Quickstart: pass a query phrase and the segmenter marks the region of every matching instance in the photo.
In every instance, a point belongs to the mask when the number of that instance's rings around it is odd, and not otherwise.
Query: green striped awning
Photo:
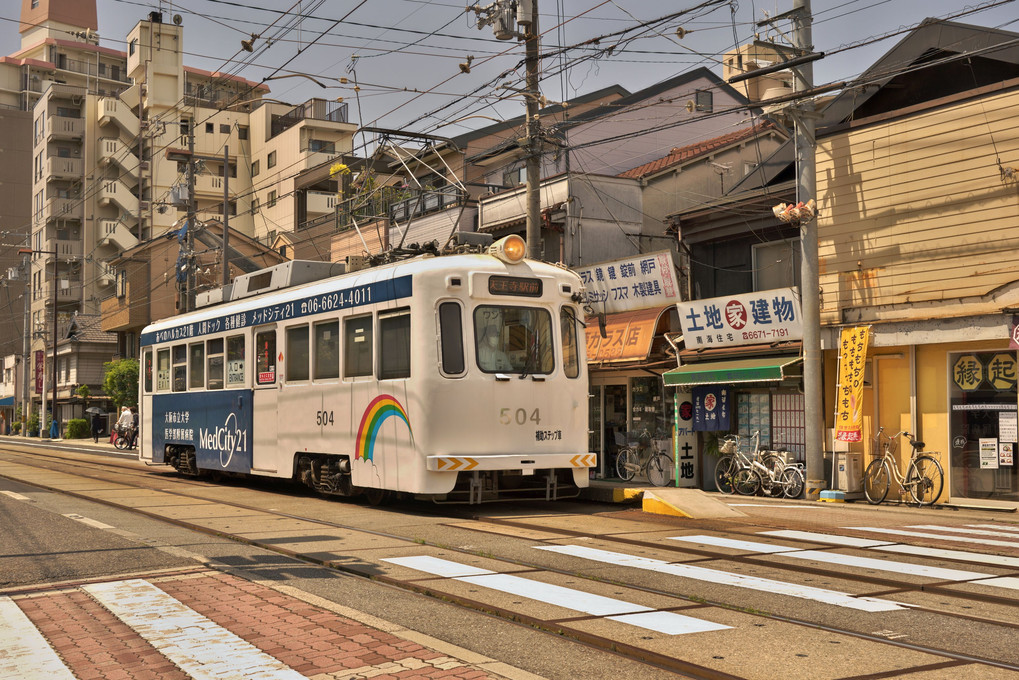
[[[665,385],[683,386],[756,382],[779,381],[786,377],[787,369],[803,360],[801,356],[774,356],[768,357],[750,358],[688,364],[664,373],[663,377]]]

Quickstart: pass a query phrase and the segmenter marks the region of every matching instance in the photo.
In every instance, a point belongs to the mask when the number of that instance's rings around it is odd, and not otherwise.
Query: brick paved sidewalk
[[[39,632],[70,672],[80,680],[184,680],[190,677],[281,678],[305,677],[314,680],[396,679],[411,680],[438,679],[463,680],[536,677],[524,672],[434,640],[443,653],[412,639],[425,637],[406,630],[407,635],[384,631],[336,612],[342,608],[325,601],[313,603],[269,587],[220,572],[200,572],[75,587],[11,596],[11,600]],[[23,677],[16,665],[29,663],[11,656],[11,648],[23,642],[3,638],[12,636],[12,627],[0,619],[0,678]],[[203,648],[211,655],[230,656],[230,652],[214,651],[223,639],[233,640],[234,648],[251,648],[247,658],[239,652],[236,670],[213,669],[231,661],[223,658],[200,659]],[[125,613],[95,594],[103,589],[123,589],[127,594],[123,599],[138,611]],[[182,612],[201,623],[182,625],[163,637],[147,632],[147,625],[172,629]],[[167,610],[146,608],[135,595],[139,588],[166,604]],[[209,675],[187,673],[182,668],[194,668],[208,663]],[[197,641],[195,653],[180,650]],[[253,666],[250,658],[263,659]],[[471,664],[459,657],[473,657]]]

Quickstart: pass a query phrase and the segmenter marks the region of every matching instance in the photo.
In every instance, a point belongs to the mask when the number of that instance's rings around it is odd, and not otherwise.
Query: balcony
[[[196,176],[195,181],[195,193],[205,198],[215,197],[221,200],[223,195],[223,184],[224,178],[220,175],[201,174]],[[234,197],[234,192],[232,189],[229,194]],[[238,181],[234,178],[231,178],[234,182]]]
[[[108,332],[137,330],[149,323],[149,317],[150,309],[148,295],[142,294],[133,300],[130,281],[128,283],[125,296],[120,297],[114,296],[103,299],[100,304],[101,322],[101,330]]]
[[[46,139],[48,142],[56,140],[74,140],[82,138],[84,129],[84,119],[79,117],[69,117],[53,115],[48,117],[46,123]]]
[[[83,160],[79,158],[58,157],[54,156],[46,159],[45,173],[48,179],[80,179],[83,174]]]
[[[70,304],[80,304],[83,297],[83,287],[80,281],[63,278],[64,279],[58,279],[56,287],[56,298],[58,307]],[[54,282],[51,280],[44,281],[42,285],[38,287],[36,299],[44,301],[48,307],[53,300]]]
[[[139,132],[139,121],[133,110],[124,103],[113,97],[103,97],[99,103],[99,121],[100,125],[114,124],[122,130],[121,138],[130,140],[135,138]]]
[[[327,214],[332,214],[335,210],[338,200],[336,194],[331,192],[311,191],[306,191],[306,210],[309,217]]]
[[[282,115],[273,115],[271,121],[270,138],[275,137],[301,122],[307,120],[323,121],[335,123],[348,123],[347,110],[347,104],[316,98],[310,100]]]
[[[61,260],[72,258],[80,258],[83,253],[83,245],[81,241],[74,240],[56,239],[46,239],[43,245],[44,250],[56,253],[56,257]],[[41,254],[44,260],[48,261],[54,256],[49,254]]]
[[[137,184],[139,165],[139,161],[132,148],[128,146],[118,138],[104,137],[98,140],[97,149],[97,159],[100,164],[107,164],[114,163],[120,167],[132,181],[132,185]]]
[[[99,235],[99,245],[111,245],[118,248],[123,251],[131,248],[138,244],[138,240],[126,225],[119,220],[103,219],[99,221],[100,230]]]
[[[97,194],[99,204],[103,206],[115,205],[123,211],[133,216],[138,214],[138,199],[126,184],[118,180],[107,180],[102,182]]]
[[[43,221],[47,221],[59,219],[74,219],[81,220],[83,216],[83,209],[82,200],[75,198],[51,198],[45,204],[41,213]]]

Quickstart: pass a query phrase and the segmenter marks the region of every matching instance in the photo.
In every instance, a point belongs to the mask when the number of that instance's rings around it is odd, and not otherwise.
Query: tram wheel
[[[365,499],[370,506],[380,506],[389,502],[392,497],[392,493],[388,489],[372,488],[365,488],[362,493]]]

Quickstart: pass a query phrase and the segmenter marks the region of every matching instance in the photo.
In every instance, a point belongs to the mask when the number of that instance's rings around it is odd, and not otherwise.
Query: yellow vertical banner
[[[842,329],[840,340],[835,437],[836,441],[853,442],[863,441],[863,398],[864,372],[869,336],[870,327],[855,327]]]

